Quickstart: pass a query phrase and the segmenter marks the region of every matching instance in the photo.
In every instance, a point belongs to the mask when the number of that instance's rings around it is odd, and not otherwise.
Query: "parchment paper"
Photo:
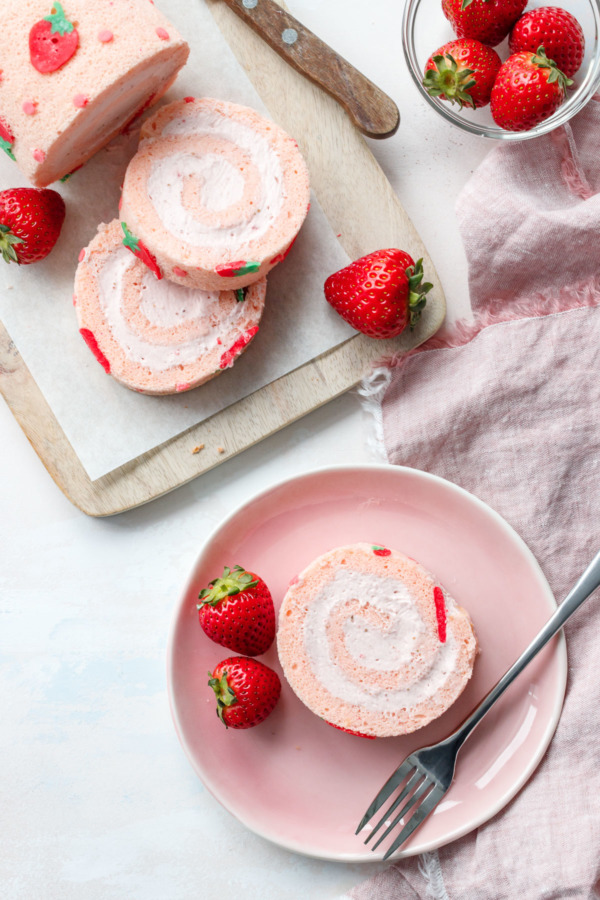
[[[139,128],[120,136],[63,184],[52,185],[65,199],[67,214],[59,242],[44,262],[23,267],[0,265],[0,317],[90,478],[95,480],[351,337],[354,333],[323,300],[324,277],[349,262],[313,195],[309,215],[289,256],[268,278],[267,300],[259,334],[234,366],[207,384],[185,394],[153,398],[127,390],[103,372],[80,336],[72,300],[74,275],[79,251],[92,239],[100,222],[109,222],[118,215],[117,206],[125,168],[137,147]],[[191,45],[190,59],[162,103],[188,95],[220,97],[250,106],[268,115],[264,105],[221,34],[203,0],[162,0],[161,8]],[[26,180],[5,154],[0,154],[0,188],[26,185]]]

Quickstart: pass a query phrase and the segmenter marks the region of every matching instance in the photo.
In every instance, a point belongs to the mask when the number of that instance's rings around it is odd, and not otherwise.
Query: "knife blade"
[[[336,99],[346,111],[358,129],[368,137],[380,139],[391,136],[397,131],[400,119],[398,107],[392,99],[336,52],[273,0],[224,0],[230,9],[234,12],[268,43],[285,61]]]

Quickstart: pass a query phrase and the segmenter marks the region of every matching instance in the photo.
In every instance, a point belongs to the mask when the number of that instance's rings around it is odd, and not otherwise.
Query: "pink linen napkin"
[[[529,544],[560,602],[600,547],[600,98],[594,99],[570,125],[546,136],[516,145],[498,146],[488,155],[458,199],[457,214],[468,258],[473,322],[460,324],[448,340],[433,339],[401,360],[392,360],[384,373],[385,390],[378,411],[387,460],[435,473],[474,493],[501,514]],[[515,900],[586,900],[600,896],[600,595],[593,596],[566,627],[569,668],[567,694],[560,722],[544,759],[524,789],[498,815],[472,833],[438,851],[403,860],[350,892],[351,900]],[[365,392],[383,376],[380,370]]]

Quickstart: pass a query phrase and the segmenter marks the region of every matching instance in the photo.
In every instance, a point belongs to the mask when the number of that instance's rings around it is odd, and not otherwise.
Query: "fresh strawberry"
[[[572,78],[582,64],[585,50],[585,40],[583,30],[579,22],[570,12],[558,7],[541,7],[528,12],[519,19],[512,30],[509,39],[510,50],[512,54],[522,51],[535,52],[542,45],[546,54],[568,78]]]
[[[495,122],[502,128],[512,131],[527,131],[553,114],[565,98],[566,87],[573,83],[558,68],[553,60],[547,58],[541,46],[536,53],[523,51],[510,56],[502,65],[496,79],[491,96],[491,112]]]
[[[124,222],[121,225],[125,236],[122,242],[124,246],[128,249],[142,262],[151,270],[158,280],[162,279],[162,273],[155,257],[148,249],[142,241],[133,236]]]
[[[14,136],[10,127],[4,119],[0,117],[0,149],[4,150],[11,159],[15,162],[15,157],[12,148],[14,141]]]
[[[217,714],[226,727],[241,729],[253,727],[268,717],[276,705],[280,696],[281,684],[279,677],[272,669],[259,661],[246,657],[232,657],[220,662],[209,676],[208,684],[214,690],[217,700]]]
[[[29,46],[30,60],[35,69],[42,74],[50,73],[59,69],[72,58],[77,49],[79,42],[78,32],[74,25],[66,16],[60,3],[55,2],[52,7],[51,13],[35,24],[31,29],[29,35]]]
[[[468,38],[461,38],[444,44],[426,62],[423,84],[429,94],[459,105],[475,108],[486,106],[489,102],[494,81],[501,64],[501,60],[496,51],[478,41]]]
[[[59,236],[65,216],[65,205],[61,195],[51,189],[16,188],[0,191],[0,251],[5,261],[26,265],[44,259],[53,248]]]
[[[352,327],[365,334],[378,339],[391,338],[401,333],[407,326],[412,329],[418,320],[426,302],[426,294],[433,285],[421,282],[423,276],[422,259],[416,263],[406,252],[396,249],[378,250],[355,261],[328,277],[324,286],[326,300]]]
[[[525,8],[527,0],[442,0],[442,11],[451,24],[457,36],[471,38],[492,46],[501,42],[506,36]]]
[[[222,577],[210,581],[210,587],[202,590],[198,597],[201,602],[197,605],[200,623],[207,636],[217,643],[246,656],[255,656],[266,652],[273,642],[275,635],[275,615],[273,602],[270,591],[262,578],[237,565],[232,568],[225,566]]]

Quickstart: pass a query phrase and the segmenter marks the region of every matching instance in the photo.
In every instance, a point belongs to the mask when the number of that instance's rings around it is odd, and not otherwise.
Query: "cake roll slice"
[[[75,280],[74,302],[81,335],[104,370],[126,387],[147,394],[158,395],[182,392],[201,385],[232,366],[258,331],[266,294],[266,280],[262,279],[246,289],[211,291],[182,287],[165,280],[158,280],[142,259],[123,245],[121,223],[116,219],[108,225],[101,225],[96,236],[81,253]]]
[[[279,127],[250,108],[211,98],[195,99],[190,97],[159,109],[142,127],[139,149],[126,170],[120,215],[134,239],[140,239],[154,256],[162,276],[183,285],[214,289],[243,287],[265,276],[288,252],[306,216],[310,199],[308,170],[295,141]]]
[[[277,642],[279,657],[286,678],[299,699],[317,715],[338,728],[371,737],[397,736],[412,733],[443,714],[458,698],[471,677],[478,645],[470,617],[424,567],[404,554],[379,546],[359,543],[330,550],[310,563],[289,587],[280,609]]]
[[[33,185],[43,187],[76,170],[123,128],[135,115],[158,100],[170,86],[189,55],[188,45],[159,10],[148,0],[66,0],[53,4],[51,0],[17,0],[3,4],[0,91],[0,145],[16,162]]]

